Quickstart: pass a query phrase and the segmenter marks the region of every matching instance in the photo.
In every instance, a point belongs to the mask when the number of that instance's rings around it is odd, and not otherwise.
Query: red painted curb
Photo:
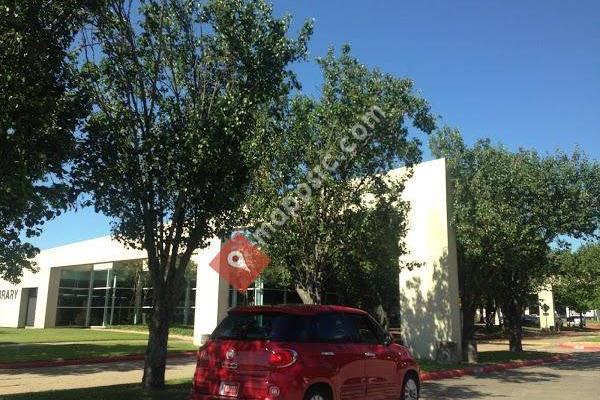
[[[583,342],[578,343],[576,342],[566,342],[560,344],[560,347],[578,350],[599,351],[600,351],[600,345],[593,345],[595,344],[590,345],[589,343]]]
[[[17,369],[40,368],[49,367],[68,366],[88,364],[100,364],[129,361],[137,361],[144,360],[145,355],[141,354],[136,354],[132,355],[106,357],[101,357],[82,359],[61,360],[45,361],[19,362],[13,363],[0,363],[0,369]],[[167,355],[167,359],[197,356],[197,352],[193,351],[173,353]]]
[[[467,376],[478,375],[505,370],[552,363],[556,363],[571,358],[571,355],[560,355],[543,359],[529,360],[495,364],[491,364],[473,367],[469,367],[462,369],[457,369],[442,371],[428,372],[420,373],[421,381],[432,381]]]

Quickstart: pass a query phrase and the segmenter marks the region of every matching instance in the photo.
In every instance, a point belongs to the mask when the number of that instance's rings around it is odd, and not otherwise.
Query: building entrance
[[[37,301],[37,296],[38,288],[28,288],[23,290],[25,290],[27,294],[26,313],[25,325],[29,327],[33,327],[35,322],[35,316]]]

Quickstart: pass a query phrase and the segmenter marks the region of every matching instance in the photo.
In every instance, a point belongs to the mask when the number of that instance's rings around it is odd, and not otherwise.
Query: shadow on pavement
[[[600,371],[600,352],[582,352],[578,353],[573,353],[573,358],[567,362],[552,364],[548,365],[549,368],[561,371],[577,370],[596,371]]]
[[[600,371],[600,352],[595,353],[573,353],[573,359],[564,362],[544,365],[539,367],[508,370],[496,373],[424,383],[422,390],[423,400],[444,399],[451,400],[470,399],[506,398],[511,397],[504,394],[492,393],[488,390],[500,384],[509,384],[557,382],[565,377],[561,375],[561,371]]]
[[[474,399],[472,398],[480,399],[498,397],[489,393],[481,391],[477,385],[466,384],[462,385],[455,385],[449,386],[444,383],[446,382],[428,382],[423,385],[422,393],[423,399],[446,399],[450,400],[467,399]]]

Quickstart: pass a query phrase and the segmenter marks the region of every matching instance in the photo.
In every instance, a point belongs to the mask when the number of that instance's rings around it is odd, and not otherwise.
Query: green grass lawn
[[[131,340],[139,340],[143,337],[136,333],[116,332],[109,332],[101,330],[95,330],[83,328],[57,328],[35,329],[0,328],[0,345],[7,344],[42,343],[77,342]]]
[[[8,363],[32,361],[41,361],[62,360],[143,354],[146,348],[147,337],[138,333],[127,333],[98,330],[71,328],[32,329],[9,329],[1,328],[0,333],[0,363]],[[193,351],[198,348],[190,342],[173,339],[169,339],[169,352]]]
[[[46,400],[50,399],[55,400],[187,400],[189,397],[191,381],[187,380],[173,381],[167,383],[167,387],[163,390],[154,392],[142,390],[138,384],[118,385],[94,388],[54,391],[0,396],[1,400]]]
[[[193,337],[193,326],[185,325],[172,325],[170,328],[170,334],[184,336]],[[125,330],[129,330],[137,332],[148,332],[148,327],[144,325],[113,325],[108,328],[114,329]]]
[[[576,342],[600,342],[600,336],[593,336],[589,337],[585,337],[577,339]]]
[[[63,344],[59,343],[51,344],[38,344],[10,345],[0,346],[0,363],[10,363],[32,361],[64,360],[128,355],[139,354],[143,354],[146,349],[146,340],[120,340],[122,341],[83,342],[72,344]],[[178,340],[170,340],[168,347],[170,352],[192,351],[198,349],[192,343]]]
[[[554,353],[530,351],[525,351],[521,353],[512,353],[508,351],[487,351],[483,352],[479,352],[479,363],[476,365],[482,365],[502,363],[512,361],[517,361],[548,358],[555,355]],[[461,363],[443,363],[426,360],[421,360],[419,361],[422,371],[429,372],[453,369],[457,369],[474,366],[472,365]]]

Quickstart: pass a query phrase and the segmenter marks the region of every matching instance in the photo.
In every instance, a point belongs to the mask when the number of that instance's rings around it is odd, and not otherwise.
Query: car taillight
[[[286,349],[274,349],[269,352],[269,364],[274,367],[279,368],[287,367],[295,363],[297,358],[297,354],[294,350]]]
[[[197,364],[200,365],[207,365],[210,359],[208,350],[205,348],[200,348],[198,352],[197,360]]]

